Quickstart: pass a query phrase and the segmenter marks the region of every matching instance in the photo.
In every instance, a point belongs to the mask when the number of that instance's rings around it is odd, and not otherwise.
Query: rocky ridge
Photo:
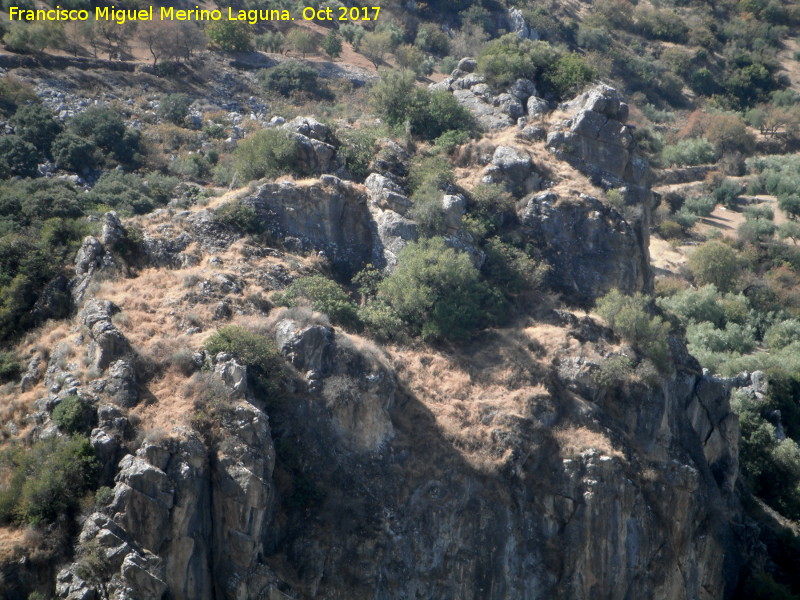
[[[735,586],[743,528],[737,500],[738,424],[728,405],[729,383],[704,375],[679,341],[670,340],[674,372],[656,386],[636,381],[607,390],[594,377],[603,358],[634,353],[604,327],[566,311],[551,311],[537,328],[485,332],[476,343],[454,351],[391,348],[384,352],[304,311],[271,312],[244,294],[250,284],[265,292],[284,288],[302,268],[289,265],[291,256],[311,253],[336,269],[353,273],[369,262],[391,270],[402,247],[419,236],[400,176],[378,167],[362,187],[326,173],[310,183],[266,183],[240,198],[266,225],[280,249],[249,245],[240,232],[216,220],[214,209],[169,210],[147,217],[137,268],[168,271],[184,278],[184,290],[152,299],[148,310],[171,317],[165,335],[199,336],[226,321],[258,318],[287,360],[286,401],[258,395],[248,383],[247,369],[228,356],[195,352],[190,366],[204,386],[225,399],[210,432],[192,420],[136,439],[131,430],[148,402],[166,402],[140,374],[143,345],[115,314],[135,309],[133,299],[118,304],[102,296],[133,273],[114,247],[127,232],[113,213],[105,217],[102,239],[87,238],[79,251],[70,287],[78,314],[76,343],[95,373],[86,379],[58,351],[28,368],[25,387],[46,390],[34,419],[36,435],[54,435],[51,412],[66,395],[76,394],[94,405],[98,422],[90,437],[113,491],[108,502],[82,521],[75,562],[63,566],[54,584],[57,597],[67,600],[109,598],[465,598],[724,598]],[[601,86],[565,107],[575,114],[548,133],[546,144],[553,154],[609,188],[622,189],[626,204],[640,208],[629,215],[590,196],[563,197],[552,191],[528,152],[529,134],[517,144],[497,147],[482,176],[514,192],[521,229],[551,265],[551,284],[572,304],[588,305],[611,288],[649,293],[652,283],[647,251],[649,215],[655,201],[632,143],[623,104],[614,90]],[[518,82],[518,94],[488,99],[459,73],[446,86],[480,116],[491,105],[493,122],[506,127],[528,114],[536,89]],[[308,142],[308,161],[322,173],[337,169],[324,132],[307,118],[285,125]],[[461,222],[465,198],[442,191],[448,243],[474,250]],[[87,571],[85,555],[98,554],[101,571]],[[203,310],[194,324],[177,313]]]

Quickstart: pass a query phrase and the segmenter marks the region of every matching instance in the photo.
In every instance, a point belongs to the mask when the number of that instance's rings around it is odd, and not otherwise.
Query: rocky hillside
[[[245,26],[153,23],[151,28],[0,23],[5,50],[0,51],[0,598],[30,600],[217,599],[730,599],[795,598],[800,510],[800,250],[800,181],[797,55],[790,35],[800,12],[788,2],[651,3],[604,0],[588,5],[434,1],[386,4],[381,23],[332,25],[322,22]]]
[[[19,380],[5,386],[6,430],[36,445],[70,430],[87,432],[102,487],[95,500],[83,503],[73,535],[61,525],[73,550],[26,538],[8,545],[2,581],[9,599],[37,590],[61,598],[541,598],[730,598],[752,550],[737,493],[739,423],[727,404],[729,389],[746,383],[705,376],[680,339],[670,336],[664,371],[609,378],[606,366],[622,356],[646,366],[643,349],[593,316],[562,307],[590,307],[609,290],[650,294],[649,227],[656,200],[626,121],[628,108],[613,89],[600,85],[523,129],[500,130],[497,143],[480,141],[484,165],[466,163],[461,173],[514,190],[516,231],[549,266],[545,287],[561,294],[559,302],[543,289],[528,295],[506,324],[479,331],[459,343],[375,342],[352,326],[332,326],[328,317],[301,303],[280,308],[296,283],[316,274],[353,274],[371,264],[388,273],[402,272],[404,251],[422,236],[402,174],[410,167],[408,152],[392,141],[372,164],[364,186],[329,174],[298,181],[264,182],[210,200],[187,195],[148,215],[122,220],[109,211],[79,249],[65,287],[71,298],[71,315],[32,331],[16,348],[27,364]],[[480,266],[488,257],[466,225],[467,200],[454,186],[438,196],[444,220],[443,240]],[[282,126],[300,141],[311,169],[330,173],[339,160],[326,126],[304,117]],[[235,341],[248,334],[279,353],[269,368]],[[470,62],[464,62],[442,87],[468,90]],[[528,115],[537,109],[534,85],[511,97]],[[599,199],[604,189],[622,189],[622,205],[615,208]],[[64,418],[64,407],[82,406],[78,421]]]

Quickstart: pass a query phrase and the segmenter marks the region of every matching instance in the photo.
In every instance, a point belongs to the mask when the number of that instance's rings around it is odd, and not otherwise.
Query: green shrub
[[[449,41],[447,35],[436,25],[431,23],[427,23],[422,25],[418,28],[417,35],[413,44],[426,52],[439,56],[443,56],[447,55],[449,48]]]
[[[35,442],[28,450],[18,446],[4,451],[0,457],[0,464],[5,472],[4,485],[0,485],[0,522],[7,523],[12,522],[36,524],[53,522],[62,516],[69,517],[77,511],[82,495],[92,489],[96,482],[97,465],[91,445],[87,438],[52,436]]]
[[[707,217],[712,213],[716,206],[716,201],[711,196],[700,196],[698,197],[690,197],[685,200],[684,206],[688,211],[701,217]]]
[[[675,12],[664,10],[640,10],[637,10],[637,27],[645,37],[652,39],[656,39],[679,44],[685,44],[688,40],[689,27],[684,18]]]
[[[338,137],[342,143],[337,152],[337,157],[342,160],[349,173],[357,180],[364,180],[369,174],[369,166],[376,154],[376,144],[379,136],[377,130],[368,128],[348,129],[337,132]]]
[[[454,130],[450,130],[437,137],[434,142],[437,147],[450,154],[459,146],[467,142],[471,136],[467,131]]]
[[[678,291],[667,298],[661,298],[657,300],[659,307],[677,315],[684,324],[693,323],[709,322],[719,327],[723,326],[725,322],[725,314],[719,293],[714,285],[706,285],[697,289],[686,289]]]
[[[784,348],[795,342],[800,341],[800,320],[796,319],[788,319],[777,323],[771,326],[766,332],[764,336],[764,340],[768,347],[773,350],[779,350]]]
[[[65,131],[56,137],[51,147],[51,152],[55,163],[58,168],[68,170],[75,172],[81,172],[85,169],[90,169],[95,167],[99,161],[97,150],[97,146],[92,142],[69,131]]]
[[[341,26],[340,25],[339,31],[346,41],[350,43],[356,51],[359,51],[361,41],[366,32],[364,27],[355,23],[348,22]]]
[[[438,187],[429,182],[429,185],[423,185],[418,188],[411,197],[413,204],[409,212],[409,217],[416,222],[420,233],[425,236],[430,237],[435,235],[444,233],[445,221],[442,201],[443,193]]]
[[[601,362],[599,368],[594,376],[597,383],[602,387],[607,389],[617,387],[622,385],[630,380],[634,373],[634,364],[629,358],[623,355],[612,355]]]
[[[299,143],[293,135],[282,129],[269,128],[258,131],[245,139],[239,145],[234,154],[233,167],[243,182],[260,179],[265,177],[272,178],[289,173],[300,175],[305,174],[305,167],[301,160]]]
[[[572,52],[563,54],[556,59],[545,71],[542,78],[543,83],[550,88],[558,99],[563,99],[577,94],[583,86],[594,79],[595,73],[580,54]]]
[[[140,176],[132,173],[126,173],[116,170],[104,172],[91,191],[85,196],[92,204],[112,207],[124,214],[145,214],[152,211],[158,203],[163,203],[163,198],[158,198],[158,202],[145,182]]]
[[[389,31],[374,31],[365,33],[360,39],[358,51],[371,61],[376,68],[380,66],[387,54],[391,51],[393,36]]]
[[[731,407],[739,417],[741,434],[740,455],[740,462],[745,481],[754,493],[765,500],[767,504],[790,518],[796,519],[800,514],[800,450],[794,440],[790,438],[779,440],[775,435],[774,426],[766,420],[765,416],[780,406],[769,392],[766,403],[751,397],[745,392],[737,390],[732,393]]]
[[[717,241],[709,241],[699,247],[690,254],[688,262],[689,269],[696,280],[701,284],[713,284],[722,292],[730,291],[734,286],[740,273],[741,260],[735,250],[723,242]]]
[[[76,395],[70,395],[65,398],[57,405],[52,414],[52,420],[61,429],[71,434],[87,434],[96,423],[96,412],[92,404]]]
[[[169,163],[168,168],[170,173],[184,179],[189,179],[199,181],[205,181],[210,177],[213,165],[203,154],[195,152],[189,152],[177,156]]]
[[[701,138],[692,138],[679,141],[675,144],[664,147],[662,154],[664,163],[668,166],[688,166],[710,164],[714,163],[717,158],[716,152],[714,147],[708,140]]]
[[[715,76],[707,67],[701,67],[693,72],[690,77],[689,84],[693,91],[704,96],[712,96],[720,91],[720,86]]]
[[[403,321],[394,309],[384,301],[373,300],[358,308],[358,314],[368,333],[377,339],[383,341],[396,341],[401,339],[403,330],[405,325]]]
[[[316,53],[319,46],[319,41],[315,33],[304,28],[297,27],[290,30],[286,35],[285,40],[287,45],[292,49],[302,54],[303,58],[308,54],[312,54]]]
[[[259,78],[265,90],[269,92],[275,91],[283,96],[288,97],[297,91],[312,96],[326,98],[330,97],[330,93],[325,86],[320,83],[317,71],[308,65],[299,61],[292,60],[283,62],[276,66],[260,72]]]
[[[455,57],[448,56],[440,60],[439,71],[444,74],[448,75],[452,73],[452,71],[456,69],[459,61]]]
[[[672,111],[659,109],[651,103],[647,103],[641,107],[642,112],[648,119],[654,123],[662,123],[673,122],[675,119],[675,113]]]
[[[716,353],[725,352],[744,354],[752,352],[755,346],[755,337],[752,328],[734,323],[728,323],[723,330],[708,322],[687,325],[687,339],[691,352],[695,347]]]
[[[205,345],[206,352],[214,356],[222,352],[230,354],[242,363],[248,366],[248,376],[257,391],[266,395],[274,395],[278,393],[280,380],[284,371],[284,359],[270,338],[252,331],[240,326],[230,325],[219,329],[206,340]]]
[[[519,78],[525,78],[540,82],[544,93],[560,100],[576,93],[585,84],[592,80],[595,75],[593,70],[579,54],[563,52],[543,41],[522,40],[514,34],[509,34],[487,44],[478,56],[478,69],[496,89],[506,88]]]
[[[684,229],[677,221],[666,220],[659,224],[657,230],[660,236],[665,240],[681,238],[684,234]]]
[[[322,48],[329,58],[333,59],[339,57],[342,51],[343,46],[340,36],[334,31],[330,31],[322,40],[321,44]]]
[[[670,331],[667,323],[657,316],[650,316],[647,306],[649,302],[648,298],[640,293],[629,296],[624,295],[618,290],[613,290],[598,300],[595,308],[598,313],[620,337],[624,338],[651,360],[662,373],[667,372],[670,368],[671,361],[668,340]]]
[[[540,288],[544,282],[548,269],[546,265],[530,257],[526,253],[510,244],[503,241],[498,237],[489,238],[483,248],[486,254],[486,261],[482,267],[482,271],[489,282],[498,289],[509,295],[515,294]]]
[[[777,228],[772,222],[761,219],[752,219],[740,224],[737,229],[737,233],[738,239],[744,242],[752,244],[760,244],[773,238]]]
[[[713,196],[716,202],[724,205],[729,208],[735,208],[741,191],[740,185],[734,181],[725,178],[713,192]]]
[[[26,141],[34,145],[43,156],[50,156],[50,148],[55,138],[63,129],[62,125],[54,119],[52,113],[40,104],[30,104],[18,108],[11,120],[16,134]]]
[[[467,221],[473,219],[480,230],[473,233],[478,242],[497,233],[502,229],[514,223],[516,219],[515,201],[512,195],[501,184],[482,184],[475,186],[469,197]]]
[[[226,203],[215,211],[214,216],[215,220],[243,231],[247,233],[254,234],[261,233],[264,229],[264,224],[260,221],[254,208],[238,200],[232,202]]]
[[[276,304],[290,307],[299,305],[306,301],[316,311],[327,314],[333,322],[349,328],[358,328],[360,324],[355,304],[344,290],[333,281],[320,275],[313,275],[296,279],[283,293],[275,294],[274,299]]]
[[[432,155],[428,156],[418,156],[412,163],[409,169],[408,182],[410,189],[413,193],[424,188],[430,188],[441,189],[448,184],[454,183],[455,175],[452,166],[446,157],[439,155]]]
[[[17,52],[41,52],[46,48],[58,49],[65,46],[65,37],[63,25],[55,22],[41,21],[27,23],[15,22],[10,24],[8,31],[3,37],[3,41],[10,50]]]
[[[189,109],[192,101],[187,94],[181,93],[163,95],[160,100],[157,114],[160,119],[167,121],[178,126],[184,126],[185,120],[189,113]]]
[[[501,295],[480,279],[479,273],[467,255],[449,248],[440,237],[409,244],[401,251],[396,269],[379,284],[378,299],[386,302],[413,333],[419,333],[427,340],[447,339],[452,340],[465,339],[474,329],[495,323],[504,316],[506,307]]]
[[[37,172],[37,167],[40,156],[35,146],[16,135],[5,135],[0,137],[0,178],[4,179],[12,176],[29,177],[35,176]]]
[[[132,164],[137,158],[137,154],[141,151],[140,144],[140,135],[138,131],[127,129],[120,115],[112,109],[98,106],[92,106],[82,113],[75,116],[69,126],[70,130],[77,135],[91,141],[97,146],[114,157],[118,161],[124,164]]]
[[[279,32],[266,32],[255,37],[255,45],[257,50],[274,53],[280,53],[283,51],[285,43],[285,37]]]
[[[731,70],[723,82],[727,94],[734,106],[739,109],[751,107],[758,102],[766,100],[769,93],[778,87],[777,83],[767,67],[763,64],[756,63]]]
[[[560,53],[546,42],[522,40],[515,34],[508,34],[491,42],[485,46],[478,58],[478,71],[484,75],[489,83],[498,89],[508,87],[518,79],[523,78],[538,80],[540,75],[557,60]]]
[[[800,216],[800,195],[796,194],[791,194],[789,195],[783,195],[778,198],[778,206],[790,219],[797,220]]]
[[[432,140],[437,138],[450,131],[460,131],[470,133],[474,131],[476,127],[474,118],[470,112],[458,102],[452,94],[441,90],[430,92],[420,88],[417,95],[417,102],[410,106],[410,118],[411,132],[424,138]]]
[[[589,50],[594,50],[604,52],[608,50],[612,42],[608,29],[604,27],[593,27],[582,24],[579,27],[576,40],[579,47]]]
[[[784,239],[791,238],[796,245],[800,238],[800,224],[796,221],[787,221],[779,226],[777,232],[779,238]]]
[[[22,366],[14,353],[0,350],[0,383],[2,383],[16,379],[21,372]]]
[[[697,220],[697,215],[692,212],[687,208],[683,207],[674,215],[674,219],[677,224],[685,231],[690,230],[695,224]]]
[[[237,21],[221,20],[223,21],[213,22],[206,26],[206,34],[211,42],[224,51],[247,51],[251,49],[252,39],[252,29],[250,25],[243,21]]]
[[[8,75],[0,80],[0,114],[7,116],[12,114],[21,106],[25,104],[38,101],[37,97],[30,85],[11,75]]]
[[[423,66],[426,58],[425,53],[417,47],[409,44],[400,44],[394,51],[395,57],[399,66],[404,69],[408,69],[415,73],[418,77],[425,75]]]
[[[114,496],[114,492],[112,488],[107,486],[103,486],[98,488],[95,494],[95,506],[101,509],[105,507],[110,503]]]

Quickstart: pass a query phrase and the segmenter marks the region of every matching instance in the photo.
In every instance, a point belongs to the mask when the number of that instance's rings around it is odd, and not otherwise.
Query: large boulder
[[[334,349],[334,334],[331,328],[319,325],[301,327],[294,321],[287,319],[280,322],[276,327],[276,340],[278,347],[291,364],[302,373],[306,373],[309,380],[314,381],[329,374],[332,364]]]
[[[131,408],[137,404],[139,397],[138,385],[135,371],[130,361],[125,359],[119,359],[110,364],[107,377],[105,382],[104,391],[113,403],[124,408]]]
[[[487,183],[497,183],[506,185],[510,191],[523,195],[541,189],[541,178],[534,169],[530,156],[518,148],[500,145],[496,148],[490,164],[484,172],[483,181]]]
[[[329,142],[331,135],[330,128],[326,125],[319,122],[312,117],[299,116],[283,125],[284,128],[298,134],[322,142]]]
[[[75,276],[70,283],[70,289],[74,304],[79,306],[84,300],[88,289],[96,274],[102,271],[115,268],[116,264],[112,255],[105,248],[101,242],[92,236],[87,236],[78,251],[75,258]]]
[[[506,18],[508,25],[509,31],[517,34],[522,39],[537,40],[539,39],[538,32],[527,24],[523,15],[519,8],[510,8],[507,13]]]
[[[364,182],[367,189],[370,201],[377,207],[394,211],[402,215],[406,213],[411,207],[411,202],[403,192],[402,188],[391,179],[383,175],[376,173],[371,173]]]
[[[417,225],[414,221],[410,220],[391,210],[377,211],[374,216],[377,227],[377,240],[376,244],[382,252],[375,264],[383,264],[389,272],[396,267],[399,253],[411,242],[417,241],[419,235]]]
[[[306,171],[318,174],[335,172],[341,166],[335,161],[336,149],[332,144],[330,128],[310,117],[300,116],[283,125],[284,129],[293,133],[299,145],[301,155],[300,159]]]

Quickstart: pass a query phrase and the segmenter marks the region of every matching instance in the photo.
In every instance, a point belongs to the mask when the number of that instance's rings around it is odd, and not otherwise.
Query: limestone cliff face
[[[706,377],[678,340],[669,341],[675,371],[655,382],[624,381],[602,386],[596,374],[604,358],[634,352],[592,319],[554,310],[533,327],[482,333],[472,344],[441,350],[424,347],[379,349],[308,314],[272,313],[268,331],[285,357],[288,371],[283,398],[262,397],[247,386],[247,370],[225,354],[192,358],[206,369],[208,386],[222,386],[229,401],[210,432],[178,427],[130,446],[130,424],[122,412],[147,395],[131,372],[136,350],[111,320],[115,305],[81,295],[109,249],[93,237],[84,245],[77,271],[88,355],[101,375],[85,386],[61,372],[56,352],[44,376],[53,393],[36,418],[42,433],[48,431],[50,411],[65,393],[79,393],[97,403],[98,425],[91,438],[113,490],[112,500],[83,521],[74,564],[64,565],[56,581],[57,597],[68,600],[147,598],[241,600],[258,598],[532,600],[724,599],[732,593],[738,562],[738,423],[727,402],[730,383]],[[553,153],[625,190],[625,202],[642,210],[627,214],[588,196],[567,198],[541,190],[526,149],[503,150],[487,172],[523,195],[517,205],[520,230],[552,265],[554,287],[573,303],[586,305],[611,288],[648,292],[653,284],[647,254],[647,229],[653,200],[624,125],[624,109],[614,91],[603,88],[574,103],[575,118],[547,141]],[[371,262],[390,268],[403,246],[418,236],[400,182],[375,174],[364,188],[327,175],[313,184],[267,184],[245,199],[287,249],[324,251],[334,265],[352,272]],[[207,210],[172,219],[174,246],[148,234],[144,243],[154,264],[194,268],[200,259],[184,253],[193,242],[210,252],[229,251],[238,235],[215,221]],[[265,289],[277,289],[291,281],[284,266],[271,263],[254,275],[227,255],[211,259],[238,275],[217,273],[198,285],[244,312],[239,298],[249,276]],[[460,227],[463,199],[447,195],[449,235],[468,248],[471,240]],[[93,548],[102,554],[103,572],[88,573],[80,557]]]

